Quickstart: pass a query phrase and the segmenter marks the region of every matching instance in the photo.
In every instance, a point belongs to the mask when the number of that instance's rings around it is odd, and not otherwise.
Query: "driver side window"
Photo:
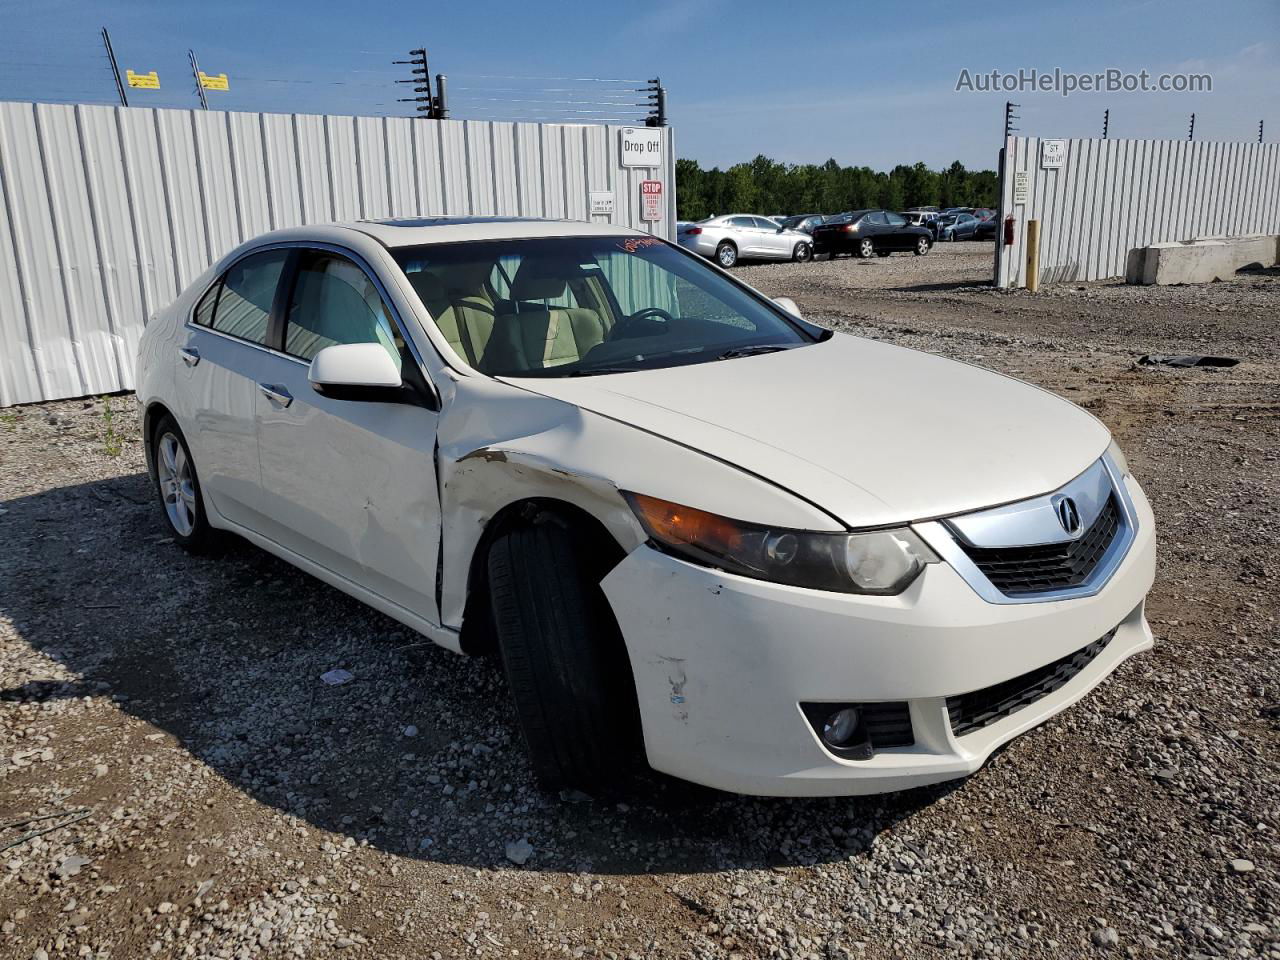
[[[288,310],[284,352],[308,362],[324,348],[335,344],[381,343],[399,363],[403,344],[389,311],[374,283],[362,269],[346,257],[322,251],[303,252]]]

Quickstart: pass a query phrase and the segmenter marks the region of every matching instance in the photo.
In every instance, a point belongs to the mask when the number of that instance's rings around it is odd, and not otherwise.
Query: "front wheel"
[[[725,240],[718,246],[716,252],[716,259],[720,266],[726,269],[733,267],[736,263],[738,259],[738,251],[735,245]]]
[[[931,246],[927,237],[920,236],[918,239],[915,246],[914,252],[916,256],[925,256],[929,251]]]
[[[875,252],[875,248],[871,239],[862,239],[859,244],[857,250],[858,256],[862,258],[870,258]]]
[[[593,568],[591,543],[551,513],[532,524],[515,529],[495,540],[487,558],[493,620],[505,673],[536,776],[545,789],[576,788],[596,796],[621,786],[640,741],[634,686],[625,647]]]
[[[792,255],[792,261],[802,263],[810,261],[813,257],[812,248],[808,243],[800,242],[795,245]]]

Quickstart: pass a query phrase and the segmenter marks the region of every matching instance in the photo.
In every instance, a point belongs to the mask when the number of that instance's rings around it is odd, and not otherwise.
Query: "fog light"
[[[836,711],[828,716],[824,721],[822,729],[822,737],[828,745],[838,749],[848,746],[855,736],[859,733],[860,715],[856,708],[848,707]]]

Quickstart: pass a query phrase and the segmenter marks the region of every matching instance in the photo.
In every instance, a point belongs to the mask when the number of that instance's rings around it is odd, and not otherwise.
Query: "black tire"
[[[735,245],[729,241],[723,241],[717,246],[716,253],[716,262],[723,268],[728,269],[734,266],[738,259],[738,251]]]
[[[155,424],[149,441],[153,482],[166,528],[177,543],[191,553],[199,554],[211,551],[218,544],[218,534],[209,523],[203,501],[203,496],[195,463],[185,437],[172,416],[166,413]],[[164,472],[162,447],[170,437],[180,446],[189,467],[192,507],[188,509],[191,519],[190,530],[183,530],[170,515],[169,500],[181,497],[176,489],[165,484],[162,476]]]
[[[489,590],[498,645],[516,710],[536,776],[545,789],[575,788],[596,796],[617,791],[632,767],[640,738],[634,686],[624,644],[596,576],[591,576],[590,543],[553,515],[543,515],[542,521],[512,530],[494,541],[488,556]]]
[[[866,237],[860,241],[855,254],[860,258],[869,258],[875,251],[875,247],[873,241]]]
[[[922,236],[918,238],[914,251],[915,256],[922,256],[927,254],[931,248],[932,245],[927,237]]]
[[[797,243],[793,250],[792,261],[801,263],[808,262],[813,259],[812,249],[811,245],[802,241]]]

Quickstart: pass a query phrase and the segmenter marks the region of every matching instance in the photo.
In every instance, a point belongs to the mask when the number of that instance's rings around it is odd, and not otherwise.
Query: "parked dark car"
[[[970,212],[956,212],[946,213],[936,221],[936,236],[939,241],[951,241],[974,238],[974,232],[981,221]]]
[[[974,230],[973,237],[974,240],[994,240],[997,234],[997,228],[1000,221],[994,216],[980,221]]]
[[[824,215],[816,214],[786,216],[779,221],[783,228],[802,232],[812,235],[814,229],[819,226],[827,219]]]
[[[926,228],[911,225],[900,215],[891,211],[867,209],[847,212],[830,217],[813,231],[814,254],[827,253],[833,258],[844,252],[864,258],[874,255],[887,256],[896,251],[910,251],[917,255],[926,255],[933,244],[933,237]]]

